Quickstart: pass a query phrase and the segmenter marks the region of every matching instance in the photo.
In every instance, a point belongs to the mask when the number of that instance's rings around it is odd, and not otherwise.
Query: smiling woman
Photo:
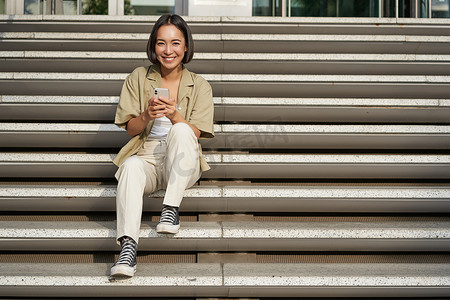
[[[136,255],[142,211],[143,195],[162,189],[166,190],[164,198],[160,221],[156,228],[157,233],[177,233],[180,227],[178,210],[185,190],[195,184],[203,172],[209,169],[202,153],[198,138],[213,138],[213,106],[212,91],[208,82],[200,76],[187,70],[185,66],[193,57],[193,43],[191,31],[183,19],[177,15],[164,15],[154,24],[147,46],[147,54],[152,66],[136,68],[125,80],[116,113],[115,124],[125,129],[132,138],[121,150],[113,162],[119,167],[116,176],[118,180],[116,201],[117,215],[117,242],[121,244],[122,250],[117,261],[111,269],[111,276],[116,277],[124,276],[129,277],[133,276],[136,269]],[[168,92],[164,94],[154,95],[156,89]]]

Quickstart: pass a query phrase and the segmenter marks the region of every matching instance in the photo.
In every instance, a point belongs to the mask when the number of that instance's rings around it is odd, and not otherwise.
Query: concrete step
[[[357,122],[368,123],[372,122],[393,123],[409,123],[414,122],[423,123],[446,123],[450,121],[448,117],[450,105],[450,101],[445,99],[431,99],[403,98],[393,99],[392,97],[384,98],[290,98],[262,97],[234,98],[223,97],[220,103],[215,102],[216,120],[241,122],[243,121],[276,123],[281,122]]]
[[[307,178],[350,179],[446,179],[450,178],[450,155],[441,154],[360,154],[356,153],[348,154],[274,154],[218,153],[207,153],[205,157],[212,169],[202,174],[202,178],[216,179],[221,178],[245,179],[260,178]],[[33,152],[1,152],[0,157],[0,176],[4,178],[34,178],[38,177],[47,178],[112,178],[117,168],[111,163],[116,154],[91,154],[67,152],[63,153]]]
[[[132,15],[122,16],[96,15],[9,15],[7,16],[0,16],[0,30],[8,32],[20,29],[19,31],[25,32],[38,30],[44,32],[48,31],[51,32],[77,32],[132,33],[150,33],[154,24],[160,16],[136,16]],[[220,17],[196,17],[182,16],[188,22],[192,32],[197,33],[210,33],[221,32],[222,25]]]
[[[294,75],[218,74],[203,74],[204,78],[209,81],[213,89],[215,97],[296,97],[300,94],[304,97],[332,97],[367,98],[376,97],[385,98],[400,97],[404,98],[447,99],[450,86],[450,76],[403,75],[399,76],[391,75]],[[25,95],[29,94],[62,95],[117,96],[120,91],[127,73],[55,73],[1,72],[0,77],[0,93],[11,95],[18,94]]]
[[[332,263],[337,264],[377,264],[384,263],[397,264],[412,263],[445,264],[450,263],[450,257],[444,252],[425,253],[409,252],[400,253],[396,252],[376,252],[352,253],[346,252],[330,253],[320,252],[316,253],[306,252],[228,252],[201,252],[195,253],[189,252],[185,253],[181,252],[163,253],[148,251],[142,251],[138,250],[137,263],[139,265],[149,264],[196,263],[202,264],[209,263],[242,263],[261,264],[265,263],[272,264],[328,264]],[[0,254],[0,264],[5,263],[40,263],[44,264],[53,263],[57,264],[62,263],[78,264],[101,263],[110,263],[117,260],[120,251],[97,251],[92,253],[71,251],[58,253],[46,252],[31,252],[25,251],[17,253],[9,253],[5,252]]]
[[[450,149],[450,129],[445,126],[423,127],[419,125],[405,125],[401,126],[391,125],[294,125],[288,124],[266,125],[225,125],[219,125],[217,132],[217,137],[211,140],[205,140],[202,144],[207,148],[218,149],[222,148],[235,149],[317,149],[416,149],[420,148],[439,149]],[[428,141],[431,144],[425,145]]]
[[[435,126],[427,125],[293,125],[289,124],[263,125],[248,124],[244,125],[216,124],[214,128],[216,136],[213,140],[200,140],[204,148],[221,149],[376,149],[450,149],[450,126],[444,125]],[[21,147],[26,148],[118,148],[125,144],[130,138],[126,131],[112,124],[48,123],[0,123],[0,147],[9,148]]]
[[[270,264],[141,264],[134,279],[110,281],[108,277],[111,264],[100,263],[82,264],[30,264],[0,264],[0,283],[3,287],[0,292],[1,296],[15,296],[28,297],[32,296],[63,297],[69,295],[81,297],[126,297],[131,294],[135,296],[172,297],[262,297],[327,296],[358,297],[371,296],[375,293],[379,296],[390,297],[403,296],[407,297],[446,296],[450,291],[450,282],[447,275],[450,271],[450,264]]]
[[[375,34],[383,33],[388,35],[405,34],[432,35],[449,35],[447,29],[450,23],[447,19],[434,19],[394,18],[333,18],[322,17],[318,18],[300,17],[288,17],[284,18],[276,17],[224,17],[221,21],[224,25],[223,33],[270,33],[287,34],[300,33],[304,34],[308,33],[313,34]]]
[[[200,212],[204,213],[215,212],[225,213],[230,212],[246,212],[250,213],[275,212],[301,213],[312,212],[337,212],[390,213],[445,213],[450,212],[450,185],[434,185],[408,184],[403,186],[398,184],[356,185],[349,183],[336,184],[324,183],[317,185],[306,184],[302,185],[287,185],[281,183],[273,186],[263,185],[241,185],[231,182],[223,186],[195,186],[185,191],[183,203],[180,209],[183,212]],[[58,183],[24,183],[16,184],[4,182],[0,188],[0,203],[3,211],[41,211],[45,212],[68,211],[91,212],[111,212],[115,210],[116,185],[95,185],[87,183],[70,184]],[[144,212],[160,212],[164,191],[159,191],[144,198]]]
[[[134,51],[145,52],[146,46],[150,33],[150,28],[148,33],[115,33],[93,32],[0,32],[0,41],[2,41],[2,51],[8,51],[32,50],[43,51],[49,50],[68,51]],[[221,34],[192,34],[195,41],[195,50],[218,52],[223,50],[221,39]]]
[[[302,35],[274,34],[270,35],[266,34],[243,34],[239,35],[231,34],[222,34],[224,52],[257,52],[257,49],[267,49],[267,52],[279,52],[279,44],[283,44],[283,50],[287,52],[296,53],[363,53],[367,54],[380,53],[390,53],[395,54],[406,53],[413,54],[415,49],[421,54],[447,54],[449,49],[448,40],[448,36],[434,36],[428,39],[423,36],[365,35],[329,35],[325,34],[321,35]]]
[[[34,95],[22,96],[0,95],[0,119],[16,121],[25,120],[51,120],[60,121],[69,120],[88,121],[97,120],[98,122],[105,121],[113,123],[119,96],[46,96]]]
[[[346,122],[371,123],[375,122],[388,123],[449,123],[450,105],[450,99],[384,98],[277,98],[263,97],[259,98],[251,97],[246,98],[214,97],[215,115],[214,119],[218,122],[226,121],[247,122],[268,122],[272,123],[289,122]],[[19,121],[30,121],[34,120],[49,121],[104,121],[113,122],[119,96],[78,96],[0,95],[0,120]]]
[[[419,218],[410,217],[406,221],[396,218],[381,220],[374,218],[367,220],[355,217],[354,220],[338,221],[319,221],[303,221],[291,222],[261,221],[181,222],[181,229],[176,235],[157,234],[155,229],[157,222],[142,220],[139,243],[139,249],[147,251],[269,251],[448,251],[450,244],[450,222],[448,217],[437,218],[433,221],[424,221]],[[116,222],[99,220],[89,221],[37,221],[28,219],[15,221],[13,216],[5,216],[0,223],[0,251],[108,251],[118,249],[115,242],[116,232]]]
[[[401,34],[436,35],[448,35],[447,29],[450,24],[447,19],[426,19],[428,20],[409,18],[324,18],[292,17],[285,18],[276,17],[204,17],[183,16],[193,33],[253,33],[328,34],[377,34],[382,33],[390,35]],[[36,31],[51,32],[55,31],[70,32],[96,32],[113,33],[117,32],[128,33],[149,33],[158,16],[132,16],[66,15],[2,15],[0,19],[0,31],[10,32],[15,31],[23,32]]]
[[[256,52],[260,49],[264,49],[268,52],[276,52],[280,51],[279,43],[283,43],[283,51],[294,53],[323,52],[330,53],[375,53],[446,54],[450,53],[450,35],[410,35],[400,34],[396,35],[374,34],[287,34],[279,33],[273,34],[261,33],[257,34],[251,33],[207,33],[205,34],[193,34],[196,51],[205,52]],[[4,32],[0,33],[3,51],[19,51],[24,49],[39,51],[51,50],[104,51],[145,51],[149,33],[116,33],[94,32],[43,32],[29,31],[27,32]]]
[[[306,53],[207,53],[197,52],[189,66],[190,70],[197,73],[214,73],[218,70],[231,74],[247,73],[262,74],[272,73],[297,74],[342,74],[365,75],[369,74],[390,75],[447,75],[450,62],[450,55],[391,54],[350,54]],[[0,59],[4,60],[0,67],[1,72],[38,72],[44,70],[48,72],[99,72],[128,72],[135,68],[149,63],[145,52],[104,52],[82,51],[0,51]]]

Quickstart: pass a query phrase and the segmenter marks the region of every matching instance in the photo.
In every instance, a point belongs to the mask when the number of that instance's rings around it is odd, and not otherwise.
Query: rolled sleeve
[[[138,81],[136,72],[133,72],[126,78],[122,88],[118,105],[116,111],[115,119],[114,123],[121,128],[126,129],[127,124],[129,120],[136,117],[140,115],[140,102],[138,93],[140,88],[136,87]]]
[[[197,95],[194,97],[195,103],[193,107],[192,112],[188,120],[189,123],[197,127],[201,131],[200,138],[214,138],[213,122],[214,112],[214,107],[212,91],[210,84],[203,78],[199,77],[199,86]]]

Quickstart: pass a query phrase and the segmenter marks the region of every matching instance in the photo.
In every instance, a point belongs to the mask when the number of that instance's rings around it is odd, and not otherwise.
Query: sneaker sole
[[[127,265],[116,265],[111,268],[111,271],[110,276],[113,277],[133,277],[136,271],[136,266],[132,267],[131,267]]]
[[[170,224],[159,223],[156,228],[157,233],[165,233],[174,234],[178,233],[180,227],[179,223],[178,225],[174,225]]]

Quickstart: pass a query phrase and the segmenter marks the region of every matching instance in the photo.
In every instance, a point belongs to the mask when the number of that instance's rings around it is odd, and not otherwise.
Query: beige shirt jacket
[[[214,107],[211,87],[205,79],[198,75],[189,71],[183,66],[183,72],[179,87],[177,107],[178,112],[184,117],[186,121],[195,126],[201,131],[200,138],[214,138],[213,123]],[[127,76],[123,85],[115,117],[115,124],[124,129],[125,129],[129,120],[138,116],[148,109],[148,102],[154,93],[154,88],[161,87],[161,75],[159,65],[152,65],[148,67],[138,67],[132,73]],[[125,159],[137,153],[142,147],[151,131],[154,122],[152,119],[142,133],[132,138],[120,151],[113,161],[115,165],[120,166]],[[199,148],[200,168],[202,172],[211,169],[202,155],[201,145],[199,143]]]

